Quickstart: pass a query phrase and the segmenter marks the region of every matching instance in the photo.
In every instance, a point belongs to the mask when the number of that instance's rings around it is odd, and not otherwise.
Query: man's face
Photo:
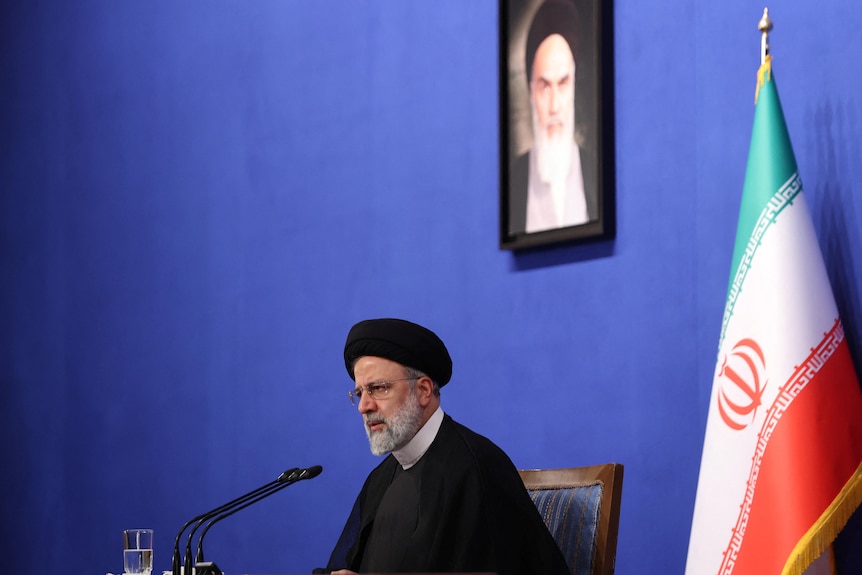
[[[573,56],[568,44],[560,34],[551,34],[540,44],[534,58],[530,86],[531,100],[534,113],[534,121],[542,132],[540,136],[547,141],[554,141],[562,137],[572,138],[574,123],[574,88],[575,84]]]
[[[373,383],[393,382],[384,398],[377,399],[371,398],[369,393],[363,393],[358,405],[358,410],[362,414],[372,453],[379,455],[399,449],[408,443],[421,427],[423,422],[423,411],[416,393],[411,388],[412,381],[403,381],[407,377],[405,368],[396,362],[383,358],[371,356],[363,356],[354,364],[354,374],[357,387],[363,387]]]

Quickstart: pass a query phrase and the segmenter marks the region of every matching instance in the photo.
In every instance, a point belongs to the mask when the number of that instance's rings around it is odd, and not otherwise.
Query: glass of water
[[[124,571],[128,574],[143,574],[148,575],[152,572],[153,558],[153,529],[130,529],[123,532],[124,554]]]

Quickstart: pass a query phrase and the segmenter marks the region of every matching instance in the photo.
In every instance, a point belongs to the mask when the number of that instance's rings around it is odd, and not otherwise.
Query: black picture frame
[[[499,0],[500,170],[500,195],[499,200],[500,230],[499,249],[517,250],[561,244],[579,243],[612,238],[616,233],[615,210],[613,25],[613,5],[611,0]],[[532,145],[532,109],[526,63],[527,38],[534,15],[544,3],[569,1],[575,10],[577,52],[575,56],[574,129],[580,150],[583,186],[588,222],[530,231],[526,230],[527,183],[529,176],[529,151]]]

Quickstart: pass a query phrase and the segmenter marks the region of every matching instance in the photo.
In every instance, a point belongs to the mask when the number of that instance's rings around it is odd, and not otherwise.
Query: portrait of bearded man
[[[529,233],[580,225],[596,220],[598,216],[598,195],[594,155],[596,151],[582,145],[579,136],[577,110],[579,43],[580,20],[572,0],[545,0],[535,11],[527,31],[524,59],[532,134],[532,143],[527,151],[514,159],[510,175],[509,234]]]

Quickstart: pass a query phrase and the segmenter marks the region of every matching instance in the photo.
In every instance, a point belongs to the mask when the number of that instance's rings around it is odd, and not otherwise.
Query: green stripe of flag
[[[755,254],[765,234],[780,214],[803,189],[798,175],[796,162],[771,69],[768,62],[761,72],[764,81],[759,90],[743,191],[724,316],[719,347],[723,341],[728,322],[732,316],[736,301],[744,287],[744,281]]]

